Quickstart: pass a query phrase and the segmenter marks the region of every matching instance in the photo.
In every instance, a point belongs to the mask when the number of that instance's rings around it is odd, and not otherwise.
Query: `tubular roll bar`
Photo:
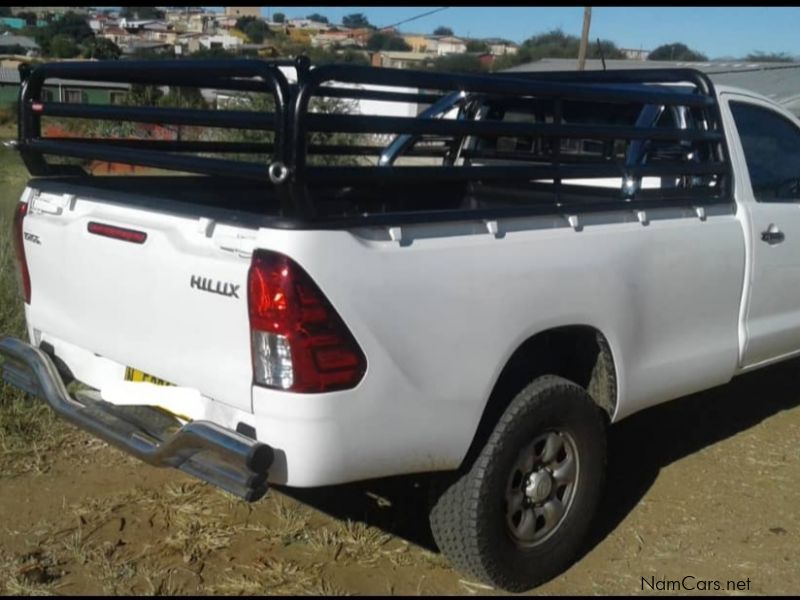
[[[506,72],[498,74],[457,74],[328,64],[313,69],[305,56],[292,61],[228,60],[100,61],[84,63],[49,63],[29,71],[21,66],[18,148],[29,171],[36,176],[66,174],[68,169],[47,163],[44,154],[134,164],[215,176],[235,176],[275,186],[285,222],[297,225],[418,221],[571,211],[722,203],[731,201],[731,167],[713,83],[704,73],[690,69],[648,69],[570,72]],[[73,104],[43,101],[42,92],[47,79],[60,78],[149,85],[193,87],[268,94],[274,99],[274,112]],[[424,188],[426,183],[480,184],[502,181],[512,195],[523,189],[538,191],[520,205],[491,208],[368,213],[346,218],[323,214],[330,196],[319,192],[320,186],[372,189],[378,197],[391,186]],[[315,110],[313,100],[322,98],[433,105],[459,90],[464,101],[543,101],[552,103],[552,122],[522,122],[326,113]],[[42,116],[126,121],[275,132],[272,142],[41,137]],[[631,125],[565,123],[565,103],[682,107],[698,115],[702,126],[692,129]],[[708,145],[708,160],[667,164],[623,164],[616,159],[564,154],[562,139],[598,141],[602,143],[679,142],[689,146]],[[312,156],[368,157],[381,155],[387,144],[341,144],[324,139],[326,134],[386,134],[445,143],[421,148],[407,143],[402,156],[437,157],[445,162],[435,166],[319,166],[308,160]],[[639,190],[631,197],[599,187],[568,185],[565,178],[639,178],[647,176],[687,178],[714,177],[713,185],[686,190]],[[550,151],[526,153],[458,146],[464,139],[534,137],[550,143]],[[261,155],[259,162],[189,154],[196,153]],[[528,164],[475,166],[473,159],[525,160]],[[296,68],[297,84],[290,84],[280,69],[282,65]],[[447,162],[451,146],[459,147],[463,166]],[[654,84],[690,83],[694,88],[691,93]],[[541,200],[548,190],[553,202]]]

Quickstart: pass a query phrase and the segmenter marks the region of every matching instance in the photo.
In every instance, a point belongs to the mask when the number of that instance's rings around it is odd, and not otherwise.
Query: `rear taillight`
[[[20,277],[22,293],[25,303],[30,304],[31,298],[31,284],[24,246],[23,222],[28,210],[28,204],[25,202],[20,202],[17,206],[14,216],[13,225],[13,239]]]
[[[276,252],[257,250],[254,254],[248,277],[248,297],[254,373],[254,380],[257,385],[303,393],[324,392],[352,388],[358,384],[366,371],[366,359],[354,338],[331,304],[305,271],[291,259]]]

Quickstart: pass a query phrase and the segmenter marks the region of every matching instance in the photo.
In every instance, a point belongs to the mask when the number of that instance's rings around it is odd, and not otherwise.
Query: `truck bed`
[[[70,160],[120,162],[206,176],[206,180],[167,178],[163,184],[145,179],[130,184],[156,197],[168,196],[211,207],[222,203],[246,214],[262,213],[275,227],[329,228],[549,214],[731,203],[730,164],[713,87],[707,77],[693,70],[653,70],[589,73],[461,75],[330,65],[313,68],[298,58],[296,84],[289,84],[276,61],[161,61],[155,69],[150,63],[134,61],[48,64],[33,71],[21,97],[19,149],[32,175],[50,178],[75,172],[75,166],[58,164],[52,157]],[[49,77],[71,77],[152,85],[179,85],[235,91],[240,101],[210,109],[112,105],[76,105],[42,101],[41,88]],[[106,122],[169,126],[179,131],[175,139],[153,139],[149,129],[127,136],[55,137],[45,135],[41,122],[51,117]],[[415,117],[376,116],[351,109],[359,101],[428,107]],[[666,109],[688,115],[656,124],[643,117]],[[110,190],[126,188],[129,179],[92,175],[92,179],[118,179],[101,185]],[[255,92],[266,98],[270,111],[248,101]],[[641,185],[647,178],[659,178],[670,185]],[[192,139],[180,135],[180,127],[195,128]]]

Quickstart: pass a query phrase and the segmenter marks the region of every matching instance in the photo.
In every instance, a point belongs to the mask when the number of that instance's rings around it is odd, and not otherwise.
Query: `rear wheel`
[[[433,534],[440,549],[456,567],[491,585],[513,592],[524,591],[544,582],[566,569],[576,557],[590,525],[600,497],[604,480],[606,455],[605,419],[601,410],[583,388],[561,377],[547,375],[534,380],[514,398],[499,420],[484,447],[472,465],[458,476],[435,500],[430,517]]]

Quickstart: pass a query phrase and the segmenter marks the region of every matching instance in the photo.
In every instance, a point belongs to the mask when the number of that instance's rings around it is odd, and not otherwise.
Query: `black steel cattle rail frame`
[[[18,148],[29,171],[36,176],[62,175],[76,170],[46,162],[44,154],[134,164],[211,176],[240,177],[275,187],[282,211],[275,224],[288,227],[328,227],[447,220],[669,206],[694,206],[731,202],[731,166],[713,84],[705,74],[691,69],[648,69],[609,71],[480,74],[455,74],[328,64],[311,69],[307,58],[291,61],[227,60],[106,61],[49,63],[21,73]],[[423,135],[462,139],[472,136],[536,136],[552,141],[552,154],[531,165],[323,166],[308,164],[310,155],[377,156],[382,146],[309,143],[311,133]],[[42,92],[46,79],[57,78],[268,93],[274,100],[275,112],[72,104],[43,101]],[[326,98],[431,104],[458,90],[466,97],[550,99],[554,105],[554,122],[519,123],[468,119],[461,120],[323,113],[312,110],[312,98]],[[478,208],[423,209],[335,214],[324,214],[325,195],[318,190],[361,188],[381,194],[393,186],[413,193],[445,184],[485,184],[539,190],[539,200]],[[272,143],[97,138],[42,138],[41,117],[54,116],[271,131],[274,135]],[[659,140],[710,144],[710,161],[682,164],[621,164],[617,161],[569,162],[561,153],[561,139],[580,138],[606,141]],[[682,106],[703,112],[704,129],[620,125],[576,125],[562,122],[564,101]],[[674,176],[715,178],[715,187],[677,190],[641,190],[631,197],[593,187],[564,184],[564,178],[629,178]],[[192,152],[269,154],[269,163],[188,155]],[[444,157],[442,148],[413,149],[403,155]],[[695,93],[679,92],[664,86],[626,84],[671,84],[692,83]],[[297,68],[297,83],[291,85],[280,70],[281,65]],[[363,85],[413,89],[417,92],[364,89]],[[552,201],[541,202],[542,189],[552,191]]]

